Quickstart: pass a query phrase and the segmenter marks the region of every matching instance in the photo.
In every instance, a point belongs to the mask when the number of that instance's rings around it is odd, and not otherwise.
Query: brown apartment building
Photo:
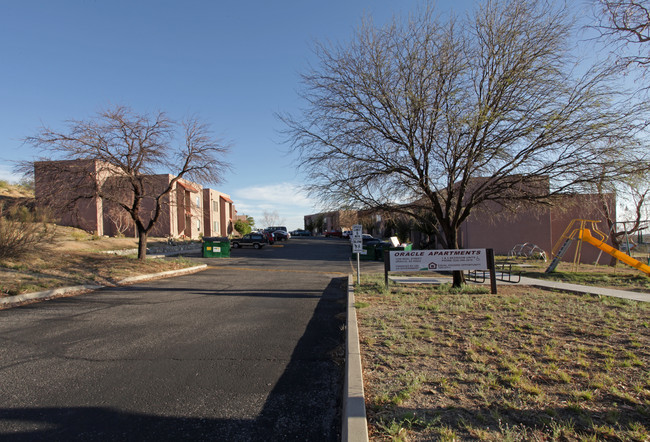
[[[573,219],[586,219],[600,221],[598,225],[600,230],[607,234],[608,230],[606,219],[601,212],[598,195],[590,194],[579,194],[561,197],[554,205],[537,208],[523,207],[519,210],[505,210],[494,204],[485,204],[475,210],[462,225],[459,234],[461,246],[465,248],[493,248],[496,254],[506,255],[517,245],[526,243],[533,244],[544,250],[549,257],[554,246]],[[587,244],[581,250],[581,261],[585,263],[594,263],[600,254],[600,250]],[[574,255],[575,244],[565,253],[565,260],[571,260]],[[615,207],[613,195],[607,195],[611,207]],[[607,262],[601,257],[601,263]]]
[[[600,210],[599,196],[591,194],[578,194],[559,197],[552,205],[534,208],[530,206],[523,206],[517,210],[506,210],[494,203],[484,203],[473,210],[470,216],[461,226],[459,232],[459,245],[463,248],[493,248],[496,254],[507,255],[515,246],[526,243],[534,244],[546,252],[549,257],[553,247],[573,219],[587,219],[599,221],[599,229],[607,235],[608,229],[606,220]],[[395,234],[394,228],[390,226],[390,214],[366,210],[358,212],[358,219],[366,232],[371,225],[371,233],[376,236],[388,237]],[[349,228],[348,223],[342,223],[340,213],[335,211],[304,216],[306,226],[312,224],[317,220],[322,220],[325,230],[338,230]],[[594,247],[588,245],[581,248],[581,262],[594,262],[601,252]],[[417,245],[427,242],[429,238],[414,229],[410,236],[410,241]],[[615,195],[607,195],[609,207],[615,207]],[[565,258],[574,256],[575,244],[565,253]],[[539,185],[548,186],[548,180],[540,180]]]
[[[60,225],[72,226],[101,235],[113,236],[121,234],[127,236],[136,236],[136,232],[130,216],[114,202],[110,202],[96,196],[98,188],[127,199],[132,195],[125,177],[99,161],[91,160],[73,160],[69,161],[50,161],[36,162],[34,166],[35,176],[35,193],[37,206],[48,208]],[[212,227],[212,219],[204,219],[205,205],[204,195],[208,192],[216,192],[184,179],[180,179],[174,183],[172,191],[162,199],[162,212],[150,236],[197,239],[206,234],[207,222]],[[144,182],[147,195],[160,195],[169,185],[175,176],[168,174],[146,175]],[[226,217],[219,220],[226,230],[232,223],[230,216],[236,211],[228,197],[229,203],[220,211]],[[151,215],[154,205],[153,197],[144,198],[141,210],[142,218],[146,222]]]

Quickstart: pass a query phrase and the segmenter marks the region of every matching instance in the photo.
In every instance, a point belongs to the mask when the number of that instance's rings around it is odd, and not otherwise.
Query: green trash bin
[[[393,251],[411,251],[412,249],[412,244],[404,244],[406,245],[402,245],[395,247],[389,246],[385,246],[381,248],[377,248],[376,256],[377,256],[376,260],[383,261],[384,259],[384,250]]]
[[[366,244],[365,246],[364,244],[362,251],[360,255],[360,260],[375,260],[375,244]]]
[[[361,260],[374,260],[375,258],[374,253],[375,255],[375,246],[373,245],[363,245],[362,250],[359,254],[360,261]],[[352,252],[351,257],[356,260],[356,257],[357,253],[353,253]]]
[[[412,244],[404,244],[406,245],[402,245],[395,247],[390,247],[389,250],[392,251],[411,251],[412,249]]]
[[[230,241],[225,237],[203,237],[203,251],[202,256],[205,258],[209,258],[230,257]]]

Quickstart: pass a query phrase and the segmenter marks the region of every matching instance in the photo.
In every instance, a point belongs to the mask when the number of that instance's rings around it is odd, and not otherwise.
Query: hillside
[[[0,209],[5,210],[15,206],[27,206],[30,210],[34,208],[34,194],[33,189],[25,186],[10,184],[6,181],[0,179]]]

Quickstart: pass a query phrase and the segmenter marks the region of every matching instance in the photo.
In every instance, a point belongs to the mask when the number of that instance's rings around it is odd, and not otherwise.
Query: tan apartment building
[[[77,227],[100,235],[104,235],[103,200],[96,196],[98,187],[104,184],[106,180],[112,174],[107,170],[102,170],[101,162],[90,160],[78,160],[76,161],[39,161],[34,163],[34,174],[36,207],[48,210],[50,214],[60,225]]]
[[[69,161],[50,161],[36,162],[34,166],[36,203],[38,207],[47,208],[60,225],[77,227],[95,234],[113,236],[121,234],[127,236],[136,236],[136,230],[130,215],[116,203],[122,197],[127,205],[133,194],[126,178],[103,163],[93,160],[71,160]],[[161,212],[156,225],[150,235],[158,237],[181,237],[197,239],[204,234],[203,205],[203,186],[180,178],[173,184],[172,191],[161,199]],[[140,217],[146,224],[153,215],[155,204],[154,196],[162,194],[175,177],[169,174],[145,175],[143,182],[146,196],[143,200],[140,210]],[[99,198],[100,193],[110,193],[111,198]]]
[[[233,202],[228,195],[213,189],[205,188],[203,191],[203,208],[204,230],[204,236],[211,237],[226,237],[232,234],[234,230],[233,221],[236,217],[236,211]]]

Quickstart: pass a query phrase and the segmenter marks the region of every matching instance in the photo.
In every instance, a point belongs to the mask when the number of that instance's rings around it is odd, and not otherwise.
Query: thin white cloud
[[[272,213],[276,212],[280,219],[284,219],[287,227],[291,229],[304,228],[304,216],[314,212],[314,203],[296,183],[285,183],[252,186],[235,191],[231,195],[238,213],[251,216],[258,221],[262,219],[264,212]]]
[[[307,206],[313,206],[313,201],[310,200],[300,186],[293,183],[278,183],[269,185],[253,186],[241,189],[235,192],[234,197],[241,200],[255,201],[272,206],[278,202],[284,205]]]

